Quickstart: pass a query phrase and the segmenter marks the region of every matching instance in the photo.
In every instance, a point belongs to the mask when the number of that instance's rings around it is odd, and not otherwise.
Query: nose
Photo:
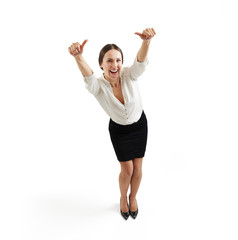
[[[115,68],[117,68],[118,64],[117,61],[113,61],[112,67],[113,66]]]

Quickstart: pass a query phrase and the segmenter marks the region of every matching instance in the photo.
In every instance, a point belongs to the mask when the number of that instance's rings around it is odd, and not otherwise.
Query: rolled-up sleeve
[[[136,59],[135,59],[133,64],[128,68],[128,73],[127,73],[130,77],[133,80],[137,80],[140,75],[145,71],[147,66],[149,62],[147,58],[146,59],[144,62],[139,62],[136,56]]]
[[[88,76],[85,76],[84,79],[85,83],[85,87],[87,88],[90,93],[96,96],[99,92],[100,88],[100,86],[96,77],[93,73],[92,75]]]

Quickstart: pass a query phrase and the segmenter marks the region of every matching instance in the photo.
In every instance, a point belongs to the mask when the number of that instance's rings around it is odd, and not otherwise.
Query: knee
[[[133,168],[126,168],[122,170],[121,169],[121,173],[123,177],[127,178],[131,178],[133,173]]]

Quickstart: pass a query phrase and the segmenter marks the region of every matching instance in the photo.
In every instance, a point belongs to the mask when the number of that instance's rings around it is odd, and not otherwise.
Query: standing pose
[[[80,70],[84,78],[85,84],[89,92],[93,94],[110,118],[109,125],[109,130],[110,136],[114,150],[121,167],[121,171],[119,177],[119,183],[121,195],[120,202],[120,207],[121,215],[127,220],[130,214],[135,219],[138,213],[138,208],[136,199],[136,195],[138,191],[142,176],[142,162],[146,151],[147,135],[147,119],[142,107],[142,103],[137,82],[138,77],[143,73],[148,63],[147,56],[149,47],[151,40],[156,34],[154,28],[147,28],[141,33],[135,32],[143,41],[141,47],[138,52],[133,64],[129,67],[122,67],[123,63],[123,54],[121,49],[115,44],[108,44],[101,49],[99,56],[99,65],[103,72],[101,78],[96,78],[93,72],[82,56],[83,50],[87,40],[85,40],[82,44],[74,43],[68,49],[71,55],[74,56]],[[130,185],[129,206],[127,200],[127,193]]]

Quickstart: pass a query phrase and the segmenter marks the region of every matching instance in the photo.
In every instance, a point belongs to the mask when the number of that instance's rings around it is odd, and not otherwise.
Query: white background
[[[1,40],[0,49],[0,203],[0,239],[48,240],[105,239],[190,239],[238,239],[237,174],[238,148],[238,93],[238,75],[237,71],[238,57],[238,45],[237,8],[235,0],[216,0],[112,1],[107,0],[95,1],[45,1],[1,1],[0,8]],[[84,56],[98,77],[102,73],[97,62],[99,50],[107,43],[115,43],[124,50],[125,66],[132,64],[142,40],[133,32],[140,31],[148,27],[153,27],[157,34],[152,41],[149,56],[150,63],[146,71],[139,80],[144,109],[147,116],[149,127],[149,135],[146,155],[143,168],[143,177],[137,198],[139,209],[139,214],[136,220],[123,221],[119,211],[119,189],[118,178],[120,167],[111,144],[108,131],[109,118],[92,95],[86,89],[82,77],[73,58],[68,52],[68,47],[74,42],[89,39],[85,47]]]

